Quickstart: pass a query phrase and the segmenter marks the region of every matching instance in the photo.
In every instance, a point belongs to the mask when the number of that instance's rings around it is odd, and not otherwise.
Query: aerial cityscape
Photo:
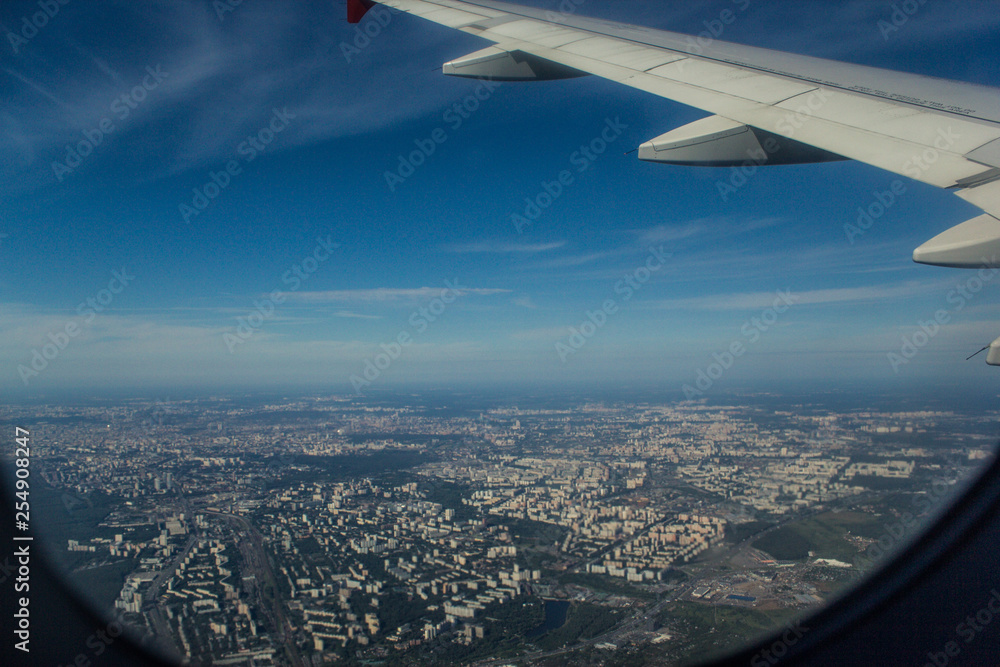
[[[782,625],[804,633],[797,618],[864,577],[880,560],[905,543],[992,454],[997,413],[836,409],[761,396],[729,404],[526,397],[523,401],[413,394],[259,399],[232,397],[2,408],[2,418],[31,432],[33,522],[70,583],[152,651],[193,664],[319,665],[324,664],[601,664],[610,657],[649,664],[681,664],[724,653]]]
[[[997,85],[1000,11],[984,0],[590,2],[586,0],[334,0],[107,2],[8,0],[2,3],[4,112],[0,114],[0,421],[8,426],[0,463],[0,496],[10,510],[0,562],[0,602],[7,629],[0,666],[113,667],[140,664],[302,666],[630,667],[697,664],[739,655],[740,665],[822,664],[1000,665],[1000,601],[1000,485],[997,368],[1000,363],[1000,116]]]

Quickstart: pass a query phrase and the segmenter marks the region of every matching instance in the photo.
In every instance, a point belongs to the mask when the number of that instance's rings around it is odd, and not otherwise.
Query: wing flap
[[[608,55],[619,54],[627,52],[632,45],[627,42],[601,37],[588,37],[582,40],[570,43],[559,48],[576,55],[585,55],[594,59],[605,59]]]
[[[966,188],[957,192],[958,196],[966,200],[996,217],[1000,219],[1000,179],[979,186]]]
[[[643,47],[636,51],[620,53],[606,59],[609,63],[621,66],[627,69],[640,72],[646,72],[668,63],[686,59],[687,56],[671,52],[655,50]]]
[[[989,166],[996,168],[1000,168],[1000,140],[995,140],[978,147],[974,150],[966,154],[968,158]]]
[[[649,70],[647,74],[731,96],[769,105],[776,104],[791,97],[817,89],[815,85],[791,81],[746,70],[735,69],[714,63],[690,59],[686,59]]]
[[[479,36],[500,42],[509,39],[515,39],[546,48],[555,48],[587,39],[587,35],[567,28],[538,24],[528,20],[517,20],[494,27],[482,32]]]
[[[892,138],[913,143],[962,156],[1000,135],[1000,128],[987,126],[958,117],[952,117],[914,107],[902,106],[884,101],[832,90],[826,100],[816,108],[810,108],[810,115],[856,129],[882,134]],[[789,100],[775,105],[794,112],[797,105],[795,100]]]

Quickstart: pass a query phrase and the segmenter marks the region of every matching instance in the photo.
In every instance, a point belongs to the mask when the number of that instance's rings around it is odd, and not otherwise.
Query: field
[[[711,657],[718,657],[738,649],[752,640],[768,634],[785,625],[799,612],[792,609],[766,611],[723,605],[710,605],[692,602],[678,602],[666,608],[656,620],[672,629],[681,630],[685,636],[693,638],[691,643],[683,642],[684,663],[700,663]]]
[[[559,583],[564,584],[574,584],[588,588],[597,592],[643,599],[655,599],[656,595],[648,591],[633,586],[625,580],[620,578],[597,574],[568,572],[559,576]]]
[[[754,547],[771,554],[776,560],[801,560],[807,558],[811,551],[816,557],[837,559],[846,562],[852,562],[857,554],[857,549],[844,538],[849,531],[858,534],[867,535],[879,530],[880,524],[879,520],[871,515],[859,512],[828,512],[817,516],[791,523],[761,537],[754,543]]]
[[[584,602],[574,603],[570,606],[565,624],[560,628],[550,631],[533,642],[544,650],[551,650],[597,636],[609,630],[628,614],[623,610]]]

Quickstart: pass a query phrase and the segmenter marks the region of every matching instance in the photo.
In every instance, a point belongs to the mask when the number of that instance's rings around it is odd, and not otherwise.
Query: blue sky
[[[439,64],[488,45],[476,38],[398,14],[366,46],[345,52],[358,33],[344,21],[344,2],[247,2],[220,16],[211,2],[70,2],[33,32],[23,22],[40,11],[38,2],[5,2],[0,9],[2,88],[0,186],[0,393],[15,400],[73,390],[167,392],[302,386],[341,392],[418,384],[441,386],[512,383],[642,385],[680,392],[737,342],[746,349],[705,392],[807,379],[830,387],[859,382],[935,387],[959,384],[995,391],[996,370],[962,359],[1000,334],[997,284],[958,298],[975,273],[915,265],[911,249],[977,211],[943,191],[853,162],[761,169],[724,201],[717,189],[731,171],[652,165],[623,154],[638,144],[707,114],[594,77],[493,87],[440,75]],[[991,2],[928,3],[885,39],[877,23],[893,13],[890,2],[750,2],[722,36],[724,40],[997,86],[1000,19]],[[586,1],[576,13],[697,34],[733,2]],[[865,234],[849,241],[843,227],[898,179],[906,189]],[[949,318],[910,361],[894,369],[887,358],[941,309]],[[531,225],[518,229],[511,221],[565,169],[573,177]],[[412,174],[388,187],[385,173],[434,136],[445,138]],[[574,346],[571,335],[610,299],[614,307],[583,345]],[[609,127],[616,128],[605,153],[583,163],[574,154]],[[77,162],[66,145],[97,144]],[[782,291],[794,305],[768,314]],[[194,191],[207,189],[215,198],[199,203]],[[463,117],[448,110],[472,98]],[[629,275],[638,287],[620,287]]]

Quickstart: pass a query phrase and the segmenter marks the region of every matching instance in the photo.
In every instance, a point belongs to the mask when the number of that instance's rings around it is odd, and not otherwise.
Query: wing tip
[[[347,18],[349,23],[355,24],[360,22],[363,17],[376,3],[372,0],[347,0]]]

